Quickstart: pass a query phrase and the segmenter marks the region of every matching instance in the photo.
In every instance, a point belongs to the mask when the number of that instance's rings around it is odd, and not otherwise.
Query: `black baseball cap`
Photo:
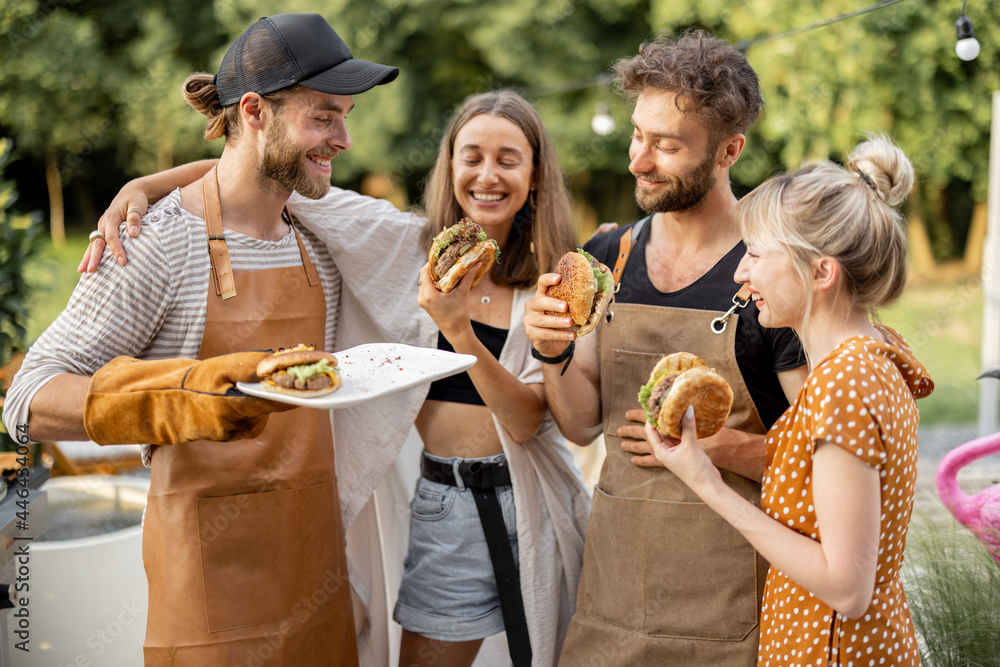
[[[289,13],[262,18],[251,26],[229,47],[214,80],[223,107],[238,102],[246,92],[265,94],[297,84],[320,92],[342,95],[352,95],[364,92],[378,85],[392,82],[399,74],[398,68],[355,59],[346,44],[319,13]]]

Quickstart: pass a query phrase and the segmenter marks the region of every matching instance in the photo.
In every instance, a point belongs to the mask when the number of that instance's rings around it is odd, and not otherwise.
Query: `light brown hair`
[[[576,247],[575,229],[569,196],[555,154],[553,145],[535,108],[518,94],[509,89],[469,96],[456,112],[447,126],[435,163],[426,183],[421,212],[428,220],[422,235],[423,246],[429,247],[432,240],[441,230],[455,224],[464,214],[455,198],[452,167],[452,161],[457,133],[471,120],[480,115],[504,118],[515,124],[524,134],[532,151],[533,177],[537,191],[528,195],[534,199],[532,223],[518,233],[513,229],[501,254],[500,260],[491,271],[491,277],[498,284],[522,287],[534,286],[540,274],[552,271],[559,258]]]
[[[742,53],[726,42],[702,30],[689,30],[676,37],[667,32],[661,33],[654,41],[641,44],[638,55],[614,62],[614,84],[631,103],[649,89],[675,93],[675,102],[680,112],[696,114],[709,132],[710,146],[716,146],[733,134],[743,133],[755,122],[764,103],[757,75]]]
[[[204,134],[205,140],[213,140],[225,136],[227,144],[239,138],[242,127],[238,102],[223,108],[212,74],[197,72],[188,76],[182,85],[182,93],[189,106],[207,117],[207,124]],[[280,112],[283,103],[294,93],[298,86],[291,86],[262,96],[274,109],[276,114]]]

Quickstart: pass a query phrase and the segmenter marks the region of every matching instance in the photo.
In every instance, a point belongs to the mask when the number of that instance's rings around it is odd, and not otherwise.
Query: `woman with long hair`
[[[795,401],[767,434],[767,465],[762,484],[762,509],[758,509],[722,485],[718,471],[696,444],[692,407],[685,416],[681,441],[667,441],[649,424],[645,427],[657,458],[739,531],[771,563],[763,600],[758,665],[917,665],[921,659],[899,575],[913,503],[916,474],[918,410],[914,401],[931,393],[934,384],[898,332],[877,323],[874,310],[901,296],[906,274],[906,240],[903,219],[897,210],[913,185],[913,168],[901,150],[886,139],[876,138],[857,145],[845,168],[828,163],[771,178],[738,203],[736,213],[748,248],[734,279],[748,284],[763,326],[790,326],[798,333],[808,358],[809,374]]]
[[[327,245],[343,279],[337,348],[377,338],[476,355],[477,363],[466,373],[435,382],[416,398],[395,400],[391,411],[372,403],[336,416],[336,448],[353,447],[380,461],[370,469],[383,471],[403,443],[395,424],[415,425],[423,442],[420,477],[411,503],[410,538],[394,618],[404,627],[399,665],[472,665],[484,638],[505,630],[515,666],[555,664],[575,601],[590,496],[568,448],[547,411],[539,362],[532,360],[522,321],[525,302],[533,296],[538,275],[552,271],[560,256],[576,247],[571,205],[553,147],[535,109],[515,92],[502,90],[469,97],[448,124],[418,214],[400,212],[387,202],[334,188],[325,198],[313,201],[294,195],[288,205],[294,218]],[[434,288],[426,261],[432,237],[465,216],[473,219],[500,247],[499,260],[474,288],[471,272],[447,295]],[[212,164],[207,161],[134,181],[122,190],[98,226],[112,242],[120,263],[124,261],[129,234],[117,230],[122,220],[139,223],[129,208],[145,211],[147,197],[159,197]],[[361,310],[368,328],[346,314],[349,308]],[[100,257],[90,254],[80,268],[95,268]],[[345,515],[352,516],[350,499],[345,499]]]

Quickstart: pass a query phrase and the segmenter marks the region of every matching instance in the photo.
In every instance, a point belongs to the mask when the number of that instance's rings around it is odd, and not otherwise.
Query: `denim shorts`
[[[430,639],[453,642],[480,639],[502,632],[504,628],[495,576],[474,498],[468,489],[440,484],[420,477],[411,505],[410,538],[399,594],[393,617],[403,628]],[[512,486],[496,487],[515,562],[518,562],[518,545]],[[427,455],[433,460],[448,463],[475,460],[492,463],[507,460],[504,455],[478,459],[442,458]]]

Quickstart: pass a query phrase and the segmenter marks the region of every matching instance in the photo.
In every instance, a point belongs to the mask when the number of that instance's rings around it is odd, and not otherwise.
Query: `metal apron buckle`
[[[742,288],[732,299],[734,305],[723,315],[712,320],[710,324],[710,328],[714,334],[719,335],[725,332],[728,324],[728,318],[739,308],[745,308],[751,299],[741,297]]]
[[[612,298],[608,305],[605,315],[606,324],[610,325],[614,319],[614,312],[613,308],[615,303],[615,295],[617,295],[621,286],[619,282],[615,287]]]

